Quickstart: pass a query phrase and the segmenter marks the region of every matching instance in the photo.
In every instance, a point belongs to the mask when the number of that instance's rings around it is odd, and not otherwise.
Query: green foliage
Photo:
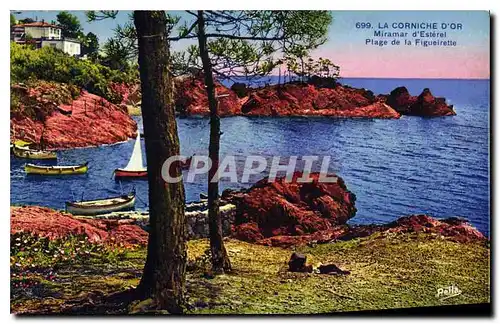
[[[83,53],[88,55],[88,56],[92,61],[96,61],[98,57],[99,43],[98,36],[91,32],[88,32],[83,41]]]
[[[331,12],[327,11],[270,11],[260,10],[230,11],[204,11],[205,25],[210,57],[213,69],[219,77],[228,77],[242,75],[249,77],[254,76],[261,76],[269,74],[280,64],[281,58],[290,55],[307,56],[310,51],[323,44],[327,39],[328,28],[332,20]],[[179,29],[179,38],[188,38],[196,36],[196,29],[189,30],[187,24]],[[195,64],[201,67],[200,62],[196,60]]]
[[[109,245],[99,244],[90,242],[87,236],[83,235],[76,235],[65,238],[52,240],[45,237],[41,237],[30,233],[19,232],[11,235],[11,246],[10,250],[11,256],[11,266],[16,269],[45,268],[49,268],[55,265],[80,263],[92,261],[115,263],[121,260],[125,257],[127,250],[121,244]]]
[[[20,24],[23,24],[32,23],[36,21],[31,18],[23,18],[25,19],[21,19],[17,22]]]
[[[48,47],[44,47],[40,49],[34,49],[11,42],[11,82],[26,82],[29,80],[40,80],[53,81],[72,85],[76,85],[85,89],[92,93],[99,95],[114,103],[118,103],[121,99],[111,87],[111,83],[134,83],[137,77],[137,72],[131,69],[125,72],[111,69],[103,65],[94,63],[89,60],[83,60],[72,57],[54,48]]]
[[[11,13],[10,16],[10,26],[13,27],[11,26],[16,25],[17,21],[14,15]]]
[[[197,46],[192,45],[188,47],[185,51],[173,51],[170,56],[172,69],[174,75],[195,74],[192,68],[197,60],[199,55]]]
[[[83,30],[80,23],[79,19],[75,16],[66,11],[61,11],[57,16],[57,20],[58,24],[62,27],[62,36],[65,37],[78,39],[83,37]]]
[[[16,113],[20,112],[21,108],[22,99],[20,95],[16,92],[11,91],[10,94],[10,104],[11,110],[10,108],[11,113]]]
[[[103,53],[100,59],[101,64],[115,70],[124,71],[128,70],[130,66],[129,59],[128,61],[129,53],[129,49],[122,42],[115,38],[110,38],[112,39],[107,40],[103,47]]]
[[[118,11],[114,10],[106,10],[98,11],[90,10],[92,11],[87,11],[85,12],[87,19],[87,21],[91,22],[93,21],[97,21],[109,18],[113,19],[117,17]]]
[[[331,78],[335,79],[339,77],[340,72],[340,68],[328,59],[324,58],[320,58],[316,60],[309,56],[306,51],[297,50],[297,51],[287,56],[284,61],[286,65],[288,71],[300,77],[301,81],[306,81],[313,77],[327,78]]]
[[[332,17],[331,12],[327,11],[311,10],[299,10],[295,11],[288,11],[280,12],[280,14],[284,15],[283,20],[285,35],[287,35],[286,39],[287,47],[291,47],[291,51],[296,45],[307,50],[313,49],[325,43],[327,39],[326,35],[327,35],[329,26],[332,21]],[[286,55],[288,50],[284,51]]]
[[[328,28],[332,20],[331,11],[300,11],[230,10],[221,11],[204,11],[205,28],[209,53],[213,71],[219,78],[223,78],[242,75],[249,77],[254,76],[261,76],[269,74],[279,65],[283,57],[300,53],[304,58],[312,50],[323,44],[327,38]],[[135,58],[137,51],[137,37],[133,24],[129,22],[115,27],[115,35],[106,47],[108,59],[103,59],[103,64],[116,67],[123,66],[125,61]],[[169,35],[169,40],[174,41],[197,38],[197,19],[195,13],[188,11],[189,14],[182,18],[174,15],[167,15],[167,31]],[[172,69],[174,76],[197,71],[202,69],[202,65],[197,44],[192,44],[184,52],[173,52],[172,57]],[[88,21],[94,21],[116,17],[117,11],[87,11]]]
[[[10,92],[11,100],[10,112],[12,117],[16,115],[30,118],[30,119],[43,121],[45,117],[49,115],[56,109],[57,105],[64,104],[69,104],[80,95],[80,87],[75,85],[41,80],[32,79],[27,81],[22,85],[13,85]]]

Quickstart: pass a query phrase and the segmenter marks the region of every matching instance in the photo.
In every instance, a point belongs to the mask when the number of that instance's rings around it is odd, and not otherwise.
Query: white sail
[[[139,132],[138,131],[137,135],[132,155],[127,165],[124,170],[131,171],[146,171],[146,169],[143,164],[142,155],[140,136]]]

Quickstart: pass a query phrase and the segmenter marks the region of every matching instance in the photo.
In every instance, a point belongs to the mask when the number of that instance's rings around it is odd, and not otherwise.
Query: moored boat
[[[29,163],[25,165],[25,171],[27,174],[48,175],[68,175],[85,174],[88,170],[88,162],[84,163],[85,164],[74,166],[51,166],[31,164]]]
[[[132,171],[121,169],[117,169],[114,171],[115,177],[116,178],[147,178],[147,170],[143,171]]]
[[[18,146],[14,144],[13,148],[12,146],[12,151],[15,156],[19,158],[29,159],[42,160],[52,160],[57,159],[57,154],[56,152],[40,150],[33,150],[26,147],[24,147]]]
[[[28,142],[23,140],[17,140],[12,143],[13,146],[29,148],[29,147],[34,144],[32,142]]]
[[[114,170],[115,179],[122,179],[143,178],[147,178],[147,168],[144,167],[142,157],[142,153],[140,139],[140,133],[138,133],[135,142],[133,151],[129,161],[125,168],[119,168]]]
[[[130,210],[134,208],[135,204],[136,194],[135,196],[135,189],[133,192],[127,195],[123,195],[104,199],[100,199],[83,201],[75,202],[66,202],[66,211],[72,214],[77,215],[84,215],[89,216],[103,214],[120,211]]]

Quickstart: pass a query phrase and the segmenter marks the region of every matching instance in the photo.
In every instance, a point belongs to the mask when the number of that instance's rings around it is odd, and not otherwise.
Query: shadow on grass
[[[86,316],[95,315],[111,315],[115,316],[126,315],[150,315],[167,314],[163,311],[154,309],[151,299],[147,299],[135,289],[130,289],[109,293],[98,290],[83,293],[76,297],[67,299],[49,287],[37,287],[37,291],[44,293],[36,298],[58,298],[61,302],[58,308],[42,306],[34,312],[17,314],[17,316],[23,317],[44,316],[69,316],[82,315]],[[186,311],[215,307],[222,305],[218,301],[218,297],[221,292],[221,288],[211,282],[207,279],[200,278],[199,274],[196,274],[196,280],[187,280],[186,285],[186,296],[187,298]],[[189,299],[196,294],[196,299]],[[29,294],[30,299],[36,296]]]

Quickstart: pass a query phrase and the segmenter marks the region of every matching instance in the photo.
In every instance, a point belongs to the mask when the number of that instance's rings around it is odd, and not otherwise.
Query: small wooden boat
[[[48,175],[68,175],[85,174],[88,170],[88,162],[84,163],[84,164],[76,166],[51,166],[41,165],[29,164],[29,163],[25,165],[25,171],[27,174]]]
[[[56,152],[40,150],[33,150],[26,147],[22,147],[14,145],[12,148],[12,151],[15,156],[19,158],[29,159],[44,160],[52,160],[57,159],[57,154]]]
[[[77,215],[85,215],[89,216],[103,214],[120,211],[129,210],[133,209],[135,205],[135,198],[136,200],[135,189],[131,194],[125,195],[103,199],[92,200],[75,202],[66,202],[66,211],[72,214]]]
[[[144,167],[143,163],[141,146],[140,137],[140,133],[138,133],[135,142],[133,151],[129,161],[125,168],[119,168],[114,170],[115,179],[122,179],[143,178],[147,178],[147,168]]]
[[[121,169],[117,169],[114,171],[115,177],[116,179],[137,178],[147,178],[147,171],[130,171]]]

